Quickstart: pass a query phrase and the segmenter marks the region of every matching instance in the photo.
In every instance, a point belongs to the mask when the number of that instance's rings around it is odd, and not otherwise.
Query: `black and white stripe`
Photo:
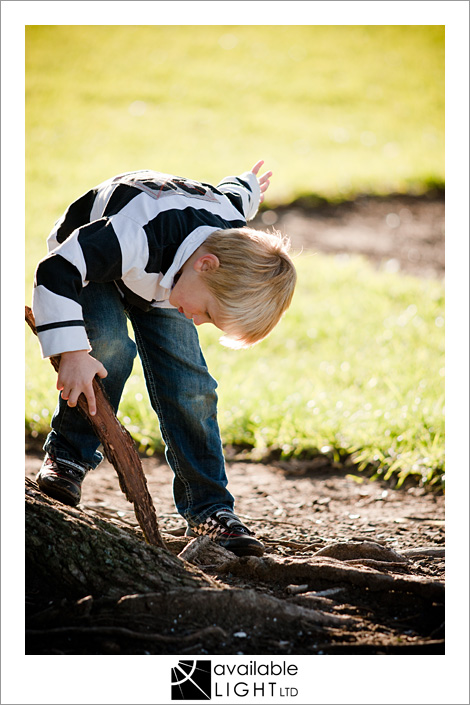
[[[47,357],[71,350],[90,349],[84,326],[79,294],[86,282],[115,282],[119,289],[133,303],[146,310],[153,305],[170,306],[168,300],[174,275],[196,248],[215,230],[244,226],[256,213],[259,204],[260,192],[256,176],[249,172],[237,177],[227,177],[215,188],[207,184],[153,171],[139,171],[119,175],[110,179],[83,195],[73,203],[55,225],[48,239],[49,255],[38,264],[33,293],[33,309],[43,356]]]

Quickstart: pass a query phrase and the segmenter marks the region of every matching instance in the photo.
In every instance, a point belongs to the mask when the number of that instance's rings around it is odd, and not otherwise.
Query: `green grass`
[[[93,184],[127,169],[153,168],[213,182],[226,175],[250,168],[261,157],[275,173],[266,204],[269,208],[311,194],[336,201],[362,193],[419,192],[444,183],[444,27],[438,26],[108,26],[30,26],[26,28],[26,303],[30,303],[34,268],[45,252],[45,237],[66,206]],[[300,283],[292,308],[272,337],[250,351],[231,352],[218,345],[216,332],[202,329],[202,341],[211,370],[220,381],[220,422],[224,442],[254,448],[259,456],[272,448],[288,457],[327,451],[339,458],[351,453],[358,463],[372,464],[384,474],[391,471],[400,479],[413,472],[428,482],[440,483],[443,472],[443,285],[372,270],[364,261],[353,259],[346,266],[326,258],[301,255],[298,260]],[[46,433],[55,400],[55,376],[49,363],[41,361],[36,341],[26,332],[26,429],[34,435]],[[153,412],[149,408],[138,364],[121,405],[121,418],[144,448],[157,449],[162,445]]]
[[[202,344],[210,370],[219,382],[219,420],[224,443],[251,449],[256,459],[274,451],[281,457],[310,457],[322,452],[338,460],[350,457],[360,469],[373,466],[384,478],[395,474],[399,485],[410,473],[426,484],[442,485],[444,469],[444,377],[444,291],[441,282],[376,271],[362,258],[352,258],[346,263],[318,255],[302,255],[297,258],[299,282],[292,307],[269,338],[248,350],[232,352],[218,343],[220,333],[209,325],[200,328]],[[54,375],[48,362],[38,363],[37,342],[29,336],[28,344],[27,405],[28,430],[36,434],[46,432],[50,413],[55,404]],[[145,451],[163,448],[155,416],[150,408],[139,364],[128,384],[118,415]]]
[[[248,168],[261,156],[276,173],[270,193],[271,203],[287,202],[302,194],[316,193],[329,198],[345,197],[361,192],[419,191],[444,180],[444,27],[438,26],[50,26],[30,26],[26,33],[26,108],[28,211],[39,232],[49,227],[50,221],[80,191],[118,171],[149,167],[211,181]]]

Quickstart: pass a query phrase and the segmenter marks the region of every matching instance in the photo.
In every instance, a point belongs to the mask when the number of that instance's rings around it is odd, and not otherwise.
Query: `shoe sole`
[[[260,547],[259,548],[255,546],[247,547],[230,548],[226,546],[221,546],[224,548],[232,552],[239,557],[250,556],[254,556],[261,557],[264,553],[265,549]]]
[[[49,483],[42,478],[37,477],[36,480],[39,488],[44,494],[69,506],[75,507],[79,504],[81,497],[75,497],[68,492],[65,488],[61,488],[56,482],[52,483]]]

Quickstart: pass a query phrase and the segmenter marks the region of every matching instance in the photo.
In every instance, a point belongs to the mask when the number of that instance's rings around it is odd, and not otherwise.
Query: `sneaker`
[[[55,499],[67,505],[76,506],[80,502],[81,496],[81,485],[89,469],[73,461],[55,458],[47,453],[42,466],[36,477],[36,481],[42,492]]]
[[[224,548],[231,551],[239,556],[252,555],[259,556],[263,554],[265,549],[264,545],[254,537],[253,532],[248,529],[232,511],[223,509],[217,511],[212,515],[207,517],[205,521],[198,525],[188,527],[185,535],[194,537],[201,536],[207,536]]]

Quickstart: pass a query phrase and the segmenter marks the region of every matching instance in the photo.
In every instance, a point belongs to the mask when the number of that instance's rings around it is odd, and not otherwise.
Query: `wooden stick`
[[[85,395],[81,393],[76,406],[92,425],[93,429],[103,446],[107,457],[114,467],[117,473],[121,489],[129,502],[133,504],[136,517],[148,543],[161,547],[165,547],[158,528],[158,523],[155,508],[147,484],[141,461],[131,436],[118,420],[99,380],[95,376],[93,383],[97,409],[95,417],[89,414],[87,401]],[[35,335],[37,335],[34,316],[30,308],[25,305],[25,319]],[[60,356],[52,356],[49,361],[58,372],[60,361]]]

